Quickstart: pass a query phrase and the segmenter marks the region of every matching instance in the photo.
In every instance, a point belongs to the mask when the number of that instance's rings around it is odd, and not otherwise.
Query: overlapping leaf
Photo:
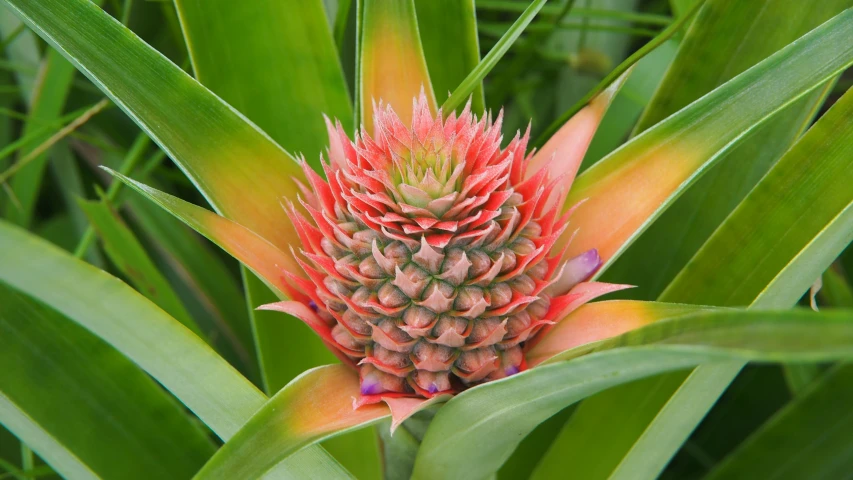
[[[751,305],[755,308],[789,308],[853,238],[853,194],[850,189],[853,130],[850,121],[853,93],[848,92],[770,171],[701,249],[663,294],[660,300],[722,305]],[[565,458],[579,460],[570,452],[587,452],[595,446],[599,462],[590,467],[604,470],[591,475],[611,475],[615,467],[619,475],[630,476],[641,470],[652,476],[660,471],[740,370],[742,363],[725,367],[702,366],[690,375],[673,374],[666,388],[655,388],[653,379],[637,386],[617,389],[582,405],[559,439],[559,449]],[[572,422],[587,423],[586,418],[600,418],[604,411],[610,412],[605,422],[619,425],[621,436],[593,441],[579,429],[573,429]],[[621,414],[627,406],[625,395],[630,395],[632,427],[628,430]]]
[[[44,241],[4,222],[0,222],[0,281],[48,305],[103,339],[141,367],[171,392],[221,438],[228,439],[264,404],[266,397],[196,336],[134,290],[117,279],[72,257]],[[333,471],[341,471],[325,452],[319,449],[315,451],[303,451],[279,467],[284,471],[308,464],[315,468],[318,462]]]
[[[779,360],[796,358],[842,358],[853,354],[853,345],[846,345],[853,337],[853,316],[849,313],[834,314],[823,322],[812,312],[727,312],[723,311],[689,315],[651,325],[605,342],[598,347],[614,349],[568,361],[554,361],[501,381],[491,382],[462,393],[447,403],[436,416],[425,437],[416,462],[414,478],[484,478],[496,471],[522,438],[542,421],[574,402],[610,387],[655,374],[687,368],[710,362],[735,359],[752,360]],[[567,351],[564,356],[569,357],[588,351],[584,346],[578,351]],[[827,338],[837,338],[841,343],[835,348]],[[644,344],[654,344],[647,347],[635,347]]]
[[[6,0],[6,4],[33,29],[72,62],[148,133],[179,165],[213,206],[224,215],[235,218],[278,245],[286,247],[295,235],[280,202],[282,197],[294,195],[297,190],[294,181],[302,176],[301,170],[289,155],[241,115],[88,0]]]
[[[573,224],[580,229],[569,248],[569,256],[596,247],[607,265],[612,262],[676,197],[719,159],[721,153],[773,114],[819,86],[853,62],[853,47],[846,49],[837,48],[841,39],[853,34],[853,11],[847,10],[803,37],[637,137],[578,177],[569,196],[568,206],[587,199],[572,215]]]
[[[139,368],[114,349],[62,316],[17,293],[0,283],[0,362],[8,368],[0,369],[0,420],[66,478],[149,478],[153,476],[177,478],[191,476],[214,451],[214,446],[203,431],[188,418],[181,407]],[[57,408],[57,399],[61,399],[61,408]]]

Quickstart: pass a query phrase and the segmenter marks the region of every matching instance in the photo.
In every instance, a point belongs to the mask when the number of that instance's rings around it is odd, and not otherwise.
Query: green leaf
[[[766,478],[798,478],[825,479],[842,478],[853,469],[853,445],[849,433],[853,425],[853,418],[850,414],[850,405],[853,400],[853,368],[849,365],[840,365],[829,371],[818,381],[781,410],[711,471],[705,478],[711,480],[753,478],[757,475]]]
[[[173,394],[221,438],[227,440],[265,403],[266,397],[196,336],[130,287],[111,276],[71,256],[42,240],[5,222],[0,222],[0,273],[0,281],[42,302],[83,326],[110,344],[142,368]],[[288,470],[306,465],[310,468],[337,468],[325,452],[305,450],[278,468]]]
[[[0,420],[66,478],[186,478],[194,473],[215,450],[205,433],[185,413],[181,406],[144,372],[114,349],[73,322],[0,284],[0,363],[8,367],[0,370]]]
[[[219,215],[143,184],[114,171],[105,169],[117,178],[216,244],[242,263],[261,279],[281,298],[286,298],[281,282],[281,274],[282,268],[288,271],[298,271],[298,265],[289,263],[291,258],[275,246],[242,225]]]
[[[663,372],[679,370],[716,361],[726,365],[733,360],[777,361],[794,359],[827,360],[853,357],[853,312],[818,313],[809,311],[757,312],[722,310],[678,316],[600,343],[592,351],[605,350],[567,361],[560,358],[500,381],[490,382],[457,395],[439,411],[426,434],[415,465],[414,479],[437,478],[484,478],[496,471],[524,436],[540,423],[566,406],[609,387]],[[587,345],[564,353],[561,358],[568,358],[591,351]]]
[[[719,159],[717,165],[684,193],[625,253],[607,272],[605,279],[616,279],[620,282],[639,285],[629,296],[639,299],[655,299],[711,234],[777,160],[796,140],[811,122],[831,86],[831,81],[825,87],[806,96],[778,113]],[[701,11],[684,40],[673,63],[638,125],[638,132],[646,129],[744,71],[853,4],[850,0],[831,0],[814,5],[784,0],[765,0],[749,2],[730,0],[711,0]],[[672,246],[663,260],[658,252],[663,238]]]
[[[130,281],[136,289],[197,335],[204,338],[196,322],[190,315],[170,285],[151,260],[147,253],[134,234],[108,205],[102,202],[80,200],[78,204],[88,217],[104,243],[104,249],[113,263]]]
[[[50,151],[53,173],[62,195],[63,202],[73,223],[74,241],[79,241],[89,228],[89,222],[86,216],[77,206],[77,201],[86,195],[80,171],[70,147],[67,141],[59,141]],[[88,248],[85,257],[89,263],[99,267],[103,266],[104,260],[97,248]],[[67,230],[64,236],[68,237]]]
[[[469,96],[482,84],[483,79],[496,65],[532,21],[545,3],[545,0],[533,0],[530,4],[489,52],[453,91],[451,95],[442,103],[442,110],[448,113],[454,110],[466,101]]]
[[[847,92],[769,172],[718,229],[664,292],[660,300],[732,306],[749,304],[754,308],[786,308],[794,305],[800,296],[853,238],[853,194],[848,187],[853,179],[851,164],[853,140],[853,92]],[[656,379],[645,381],[643,387],[615,389],[580,405],[573,421],[587,423],[578,416],[596,419],[603,431],[620,432],[603,442],[591,442],[568,424],[559,440],[563,461],[582,461],[594,454],[593,478],[638,474],[657,475],[740,370],[741,364],[733,364],[725,368],[704,366],[688,375],[672,374],[677,380],[666,381],[670,388],[655,388]],[[626,429],[626,420],[629,416],[636,420]],[[575,451],[586,456],[575,457]]]
[[[88,0],[4,0],[26,23],[71,61],[133,119],[183,170],[216,209],[226,216],[240,219],[241,223],[286,249],[295,235],[290,222],[279,203],[280,198],[296,194],[295,180],[302,177],[301,170],[291,157],[231,107],[218,98]]]
[[[415,0],[419,32],[432,84],[438,104],[444,102],[449,94],[456,89],[465,78],[478,64],[480,60],[479,42],[477,34],[477,23],[474,0]],[[479,115],[484,111],[485,105],[483,94],[482,83],[475,87],[472,96],[472,110]]]
[[[304,0],[296,2],[285,2],[273,0],[255,1],[250,5],[229,0],[175,0],[195,75],[200,82],[251,120],[289,151],[303,153],[310,164],[319,168],[319,154],[329,142],[322,114],[341,121],[347,131],[352,133],[352,109],[344,76],[325,14],[322,0]]]
[[[691,302],[719,305],[749,305],[762,308],[776,308],[793,305],[853,238],[853,230],[847,228],[853,220],[853,192],[849,187],[853,175],[853,90],[846,93],[776,164],[714,233],[661,295],[661,300],[670,301],[690,297]],[[724,274],[729,281],[715,283],[710,274],[711,270],[716,275]]]
[[[676,40],[669,40],[653,50],[637,62],[633,70],[606,113],[591,143],[579,171],[584,170],[620,146],[625,141],[643,110],[651,99],[664,74],[675,56],[678,46]]]
[[[53,49],[49,49],[45,56],[33,87],[32,98],[28,113],[29,118],[25,123],[22,136],[30,135],[59,120],[62,113],[75,71],[72,65]],[[31,223],[35,206],[48,158],[47,153],[42,153],[17,172],[10,182],[11,189],[19,202],[7,205],[4,217],[26,227]],[[54,131],[44,131],[19,151],[20,158],[25,157],[53,135]]]
[[[607,267],[641,233],[688,187],[721,158],[721,154],[772,115],[822,84],[853,62],[853,45],[846,51],[838,50],[839,40],[853,34],[853,9],[842,13],[760,63],[638,136],[579,176],[572,188],[566,205],[574,205],[581,200],[587,200],[572,213],[572,222],[579,231],[566,252],[570,257],[596,247]]]
[[[73,257],[40,239],[6,223],[0,223],[0,260],[4,266],[0,271],[0,281],[37,299],[87,328],[139,365],[175,395],[221,437],[229,438],[264,401],[265,397],[201,340],[151,302],[117,279]]]
[[[39,47],[37,43],[37,37],[28,29],[19,34],[15,41],[6,46],[5,50],[7,59],[22,67],[14,70],[17,83],[21,89],[21,95],[28,106],[33,102],[35,79],[40,60]],[[25,24],[5,10],[0,17],[0,31],[4,40],[8,38]]]

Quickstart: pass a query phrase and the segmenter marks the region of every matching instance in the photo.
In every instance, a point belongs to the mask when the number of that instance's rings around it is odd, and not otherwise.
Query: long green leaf
[[[439,104],[445,101],[450,92],[454,91],[479,62],[480,56],[474,0],[415,0],[418,24],[423,49],[436,99]],[[481,82],[472,92],[472,110],[480,115],[486,107]]]
[[[217,355],[200,339],[148,300],[117,279],[72,257],[59,249],[7,223],[0,223],[0,262],[4,266],[0,271],[0,281],[35,298],[82,325],[109,343],[144,369],[174,394],[220,436],[228,439],[242,424],[241,413],[248,417],[264,400],[264,396]],[[180,369],[176,363],[180,359]]]
[[[570,191],[567,206],[588,199],[572,213],[573,225],[580,230],[567,249],[570,256],[596,247],[607,266],[688,187],[721,158],[721,154],[772,115],[821,85],[853,62],[853,47],[843,50],[838,48],[840,40],[853,34],[853,9],[840,14],[788,46],[637,137],[580,175]]]
[[[718,165],[688,190],[625,253],[607,272],[606,279],[618,278],[620,282],[638,285],[630,294],[632,298],[645,299],[656,298],[717,227],[767,171],[796,140],[810,123],[832,82],[826,87],[806,96],[777,114],[746,139],[724,154]],[[645,130],[742,72],[853,4],[852,0],[829,0],[816,5],[784,0],[763,0],[747,2],[732,0],[710,0],[694,22],[667,74],[638,124],[638,130]],[[663,259],[657,252],[662,238],[672,245]]]
[[[5,222],[0,222],[0,281],[35,298],[80,324],[110,344],[141,367],[171,392],[222,439],[228,439],[265,403],[266,397],[196,336],[130,287],[111,276],[71,256],[42,240]],[[280,468],[285,469],[321,459],[332,468],[335,462],[319,449],[316,451],[305,451]]]
[[[482,83],[483,79],[494,67],[516,41],[544,5],[546,0],[533,0],[502,37],[488,53],[452,92],[442,105],[443,111],[449,113],[461,105]]]
[[[849,364],[836,367],[780,411],[722,462],[705,478],[709,480],[757,478],[785,478],[834,479],[846,477],[853,468],[853,442],[849,433],[853,425],[850,405],[853,400],[853,368]]]
[[[755,308],[789,308],[853,238],[853,195],[849,188],[853,173],[850,160],[853,147],[853,93],[848,92],[770,171],[702,248],[663,294],[661,300],[733,306],[748,304]],[[688,376],[680,373],[666,381],[668,388],[655,388],[655,380],[645,381],[643,386],[619,388],[581,405],[561,434],[559,451],[566,460],[588,458],[594,447],[596,462],[588,467],[593,478],[611,475],[630,477],[640,470],[653,477],[661,470],[740,370],[742,365],[733,364],[724,369],[704,365]],[[620,431],[619,435],[592,443],[572,423],[585,424],[596,418],[604,431]],[[587,457],[575,457],[573,452],[585,452]],[[629,416],[633,419],[629,429],[625,422]]]
[[[28,108],[29,119],[25,123],[22,135],[29,135],[58,120],[63,110],[75,71],[72,65],[53,49],[49,49],[43,60],[33,88],[32,101]],[[13,193],[18,200],[17,204],[6,205],[5,217],[23,226],[28,226],[31,222],[47,161],[47,153],[42,153],[15,174],[10,183]],[[52,136],[53,131],[46,131],[37,137],[19,152],[20,158],[24,158],[42,143]]]
[[[285,248],[294,237],[293,229],[280,203],[281,198],[297,193],[295,180],[302,176],[301,170],[289,155],[237,112],[88,0],[3,0],[19,17],[71,61],[133,119],[155,141],[173,158],[215,208],[225,215],[236,219],[277,244]]]
[[[257,124],[277,142],[290,151],[303,153],[310,164],[319,167],[319,155],[327,143],[327,133],[322,114],[341,121],[347,131],[352,133],[352,109],[346,84],[325,14],[322,0],[305,0],[290,2],[271,0],[255,1],[250,4],[228,0],[175,0],[196,78],[204,85]]]
[[[853,355],[853,312],[820,313],[805,311],[772,312],[716,311],[688,315],[657,323],[602,343],[597,347],[610,350],[567,361],[553,361],[500,381],[491,382],[462,393],[447,403],[436,416],[425,437],[417,459],[413,478],[484,478],[496,471],[523,437],[537,425],[566,406],[606,388],[662,372],[678,370],[716,361],[731,360],[787,360],[795,357],[825,360]],[[563,354],[568,357],[589,351],[586,346]]]
[[[183,409],[145,373],[114,349],[73,322],[0,284],[0,364],[5,366],[0,372],[0,420],[66,478],[185,478],[193,474],[215,450],[205,433],[185,414]]]

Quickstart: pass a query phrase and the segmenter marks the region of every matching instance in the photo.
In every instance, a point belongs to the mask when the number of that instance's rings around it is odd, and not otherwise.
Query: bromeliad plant
[[[554,153],[547,161],[526,155],[528,133],[501,149],[501,116],[479,120],[470,112],[470,102],[458,117],[453,113],[444,121],[440,110],[434,118],[423,92],[413,106],[411,125],[404,125],[390,106],[378,109],[374,118],[375,139],[363,132],[355,143],[351,142],[340,126],[331,129],[330,163],[324,166],[327,182],[302,162],[309,186],[300,202],[313,221],[308,221],[292,203],[288,207],[307,261],[297,260],[308,279],[286,270],[278,284],[293,300],[260,307],[288,312],[304,320],[347,363],[360,373],[360,403],[393,398],[433,398],[457,393],[471,386],[519,373],[528,367],[523,354],[541,333],[586,301],[625,286],[584,282],[602,263],[595,248],[566,261],[554,245],[565,242],[571,209],[563,213],[568,189],[586,145],[575,145],[575,155]],[[396,419],[397,423],[414,411],[408,410]]]
[[[16,330],[16,315],[78,322],[152,376],[226,443],[215,452],[182,412],[169,410],[167,425],[183,437],[176,459],[162,447],[146,450],[164,478],[348,477],[349,473],[318,445],[320,441],[379,422],[386,478],[487,478],[497,472],[532,429],[570,405],[606,389],[648,377],[700,367],[671,386],[682,389],[659,405],[638,433],[613,429],[629,448],[573,465],[584,478],[640,472],[654,478],[746,361],[827,362],[853,358],[853,319],[850,314],[788,310],[851,240],[853,96],[849,91],[799,139],[794,127],[811,121],[807,112],[785,125],[769,123],[797,108],[811,113],[824,99],[820,92],[852,62],[853,13],[834,4],[808,18],[812,24],[764,59],[669,115],[660,114],[666,102],[652,103],[638,124],[651,126],[578,175],[588,149],[611,104],[639,66],[630,57],[560,121],[538,149],[529,147],[531,127],[504,142],[504,112],[485,111],[481,82],[546,2],[534,0],[481,61],[473,3],[390,0],[357,1],[355,115],[321,2],[253,2],[254,13],[236,3],[175,1],[196,79],[189,76],[89,0],[3,0],[18,17],[72,62],[168,154],[219,213],[213,213],[130,178],[131,169],[110,173],[223,248],[242,263],[250,306],[290,314],[306,323],[342,364],[310,369],[279,390],[266,375],[269,400],[198,336],[199,328],[159,302],[168,314],[121,282],[6,223],[0,224],[1,325],[14,355],[0,357],[1,363],[38,357],[22,345],[39,331]],[[650,225],[686,190],[748,137],[768,127],[792,148],[781,149],[755,187],[694,253],[657,302],[634,300],[590,301],[629,286],[597,281]],[[21,399],[33,395],[21,377],[0,374],[0,421],[65,477],[127,478],[136,463],[112,462],[47,409],[29,412]],[[690,56],[722,12],[735,1],[698,2],[650,45],[660,44],[699,11],[678,55]],[[509,460],[546,479],[578,432],[570,421],[557,439],[529,440],[540,452]],[[296,350],[304,339],[272,334],[268,323],[253,317],[254,343],[263,370],[272,368],[267,349]],[[153,406],[126,430],[145,433],[145,420],[169,405],[158,386],[144,384]],[[655,244],[650,262],[664,270],[683,244]],[[107,242],[111,217],[91,204],[83,207]],[[672,439],[652,447],[642,432],[663,425]],[[571,418],[579,422],[596,410],[595,397],[584,402]],[[349,2],[338,2],[337,32],[344,36]],[[255,275],[279,300],[263,303]],[[549,34],[573,6],[571,0],[558,12]],[[804,7],[775,1],[790,14]],[[311,156],[292,156],[269,138],[288,148]],[[519,54],[508,72],[529,61]],[[668,414],[692,418],[674,425]],[[269,55],[269,67],[250,54]],[[799,197],[779,199],[796,186]],[[656,96],[671,95],[664,82]],[[676,55],[671,72],[684,63]]]

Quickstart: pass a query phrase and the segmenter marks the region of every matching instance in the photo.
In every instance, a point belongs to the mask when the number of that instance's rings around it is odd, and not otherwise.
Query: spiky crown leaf
[[[566,229],[569,213],[561,214],[567,191],[560,178],[551,178],[546,168],[528,174],[525,154],[528,135],[517,136],[501,150],[501,115],[493,122],[490,116],[478,119],[467,106],[458,117],[453,113],[445,120],[431,115],[423,96],[415,101],[412,126],[405,126],[389,106],[376,108],[375,135],[358,134],[353,143],[339,127],[330,127],[329,163],[323,163],[327,181],[303,164],[310,186],[303,186],[302,205],[307,216],[293,205],[288,205],[303,246],[301,265],[309,279],[289,274],[289,294],[316,311],[321,336],[342,360],[360,368],[362,396],[394,395],[430,397],[445,392],[456,392],[474,384],[511,375],[526,368],[522,351],[526,342],[561,315],[571,299],[565,284],[556,292],[553,286],[563,252],[550,255],[553,245]],[[568,276],[571,284],[584,280],[599,264],[594,250],[577,262],[582,267]]]

